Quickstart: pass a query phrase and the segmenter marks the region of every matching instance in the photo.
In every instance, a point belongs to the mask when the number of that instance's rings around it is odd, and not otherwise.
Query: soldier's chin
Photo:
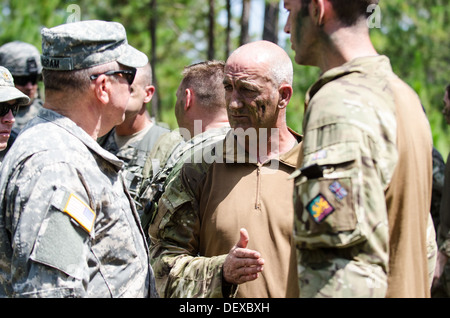
[[[4,151],[2,150],[6,149],[8,140],[9,139],[9,135],[8,134],[8,138],[4,138],[3,136],[0,136],[0,151]]]

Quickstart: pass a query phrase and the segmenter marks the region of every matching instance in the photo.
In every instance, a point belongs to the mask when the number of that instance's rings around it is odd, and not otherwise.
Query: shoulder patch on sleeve
[[[86,204],[80,199],[73,194],[70,194],[64,206],[63,211],[68,214],[89,233],[91,233],[94,223],[96,215],[94,211]]]
[[[320,223],[328,216],[335,211],[335,209],[326,199],[323,195],[319,193],[316,197],[311,200],[306,207],[307,210],[313,218],[316,223]]]

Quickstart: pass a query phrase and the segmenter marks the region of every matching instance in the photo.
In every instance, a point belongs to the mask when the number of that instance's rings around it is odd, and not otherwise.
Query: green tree
[[[255,17],[245,15],[254,11],[253,6],[257,4],[267,7],[278,0],[216,0],[212,1],[186,0],[100,0],[95,2],[84,0],[0,0],[0,45],[13,40],[20,40],[31,43],[40,48],[40,31],[42,27],[50,27],[69,22],[77,17],[75,8],[79,7],[79,18],[83,20],[98,19],[121,22],[126,28],[130,44],[147,54],[153,64],[157,91],[151,113],[174,128],[176,124],[174,113],[175,94],[184,66],[207,59],[212,57],[223,60],[243,41],[251,41],[263,38],[263,27],[259,34],[248,34],[248,26]],[[445,158],[450,149],[450,139],[449,130],[441,113],[444,88],[449,83],[450,59],[450,11],[449,0],[382,0],[378,8],[380,16],[374,16],[368,21],[372,23],[371,35],[375,46],[379,53],[389,56],[395,72],[416,90],[421,99],[432,129],[434,144]],[[290,127],[301,133],[304,108],[304,97],[308,88],[320,76],[318,68],[299,66],[294,63],[294,94],[288,109],[287,120]],[[278,42],[293,59],[289,39],[279,36]],[[282,34],[285,16],[278,21],[279,35]],[[271,19],[277,21],[273,13],[277,9],[271,5]],[[237,5],[240,9],[234,10]]]

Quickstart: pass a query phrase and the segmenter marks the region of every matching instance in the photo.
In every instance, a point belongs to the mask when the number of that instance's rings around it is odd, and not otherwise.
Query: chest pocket
[[[297,171],[294,183],[295,235],[297,246],[301,248],[342,247],[356,243],[362,240],[364,236],[359,225],[359,213],[358,201],[362,187],[359,174],[360,158],[360,152],[356,144],[336,144],[306,155],[303,162],[303,168]]]

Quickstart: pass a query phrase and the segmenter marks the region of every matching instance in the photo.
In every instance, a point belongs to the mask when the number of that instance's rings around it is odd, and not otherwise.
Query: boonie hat
[[[42,39],[42,50],[41,61],[44,69],[60,71],[66,71],[83,69],[115,61],[126,66],[136,68],[143,67],[148,63],[148,59],[146,55],[128,44],[125,29],[121,23],[96,20],[90,20],[86,21],[80,21],[61,25],[49,29],[45,28],[41,31]]]
[[[10,72],[14,76],[28,76],[32,75],[41,74],[42,68],[40,58],[40,53],[34,45],[27,43],[19,41],[14,41],[5,44],[0,47],[0,65],[6,67]]]
[[[17,99],[19,104],[24,105],[28,104],[30,102],[30,98],[15,87],[14,84],[13,78],[10,72],[4,67],[0,65],[0,102],[4,102]]]

